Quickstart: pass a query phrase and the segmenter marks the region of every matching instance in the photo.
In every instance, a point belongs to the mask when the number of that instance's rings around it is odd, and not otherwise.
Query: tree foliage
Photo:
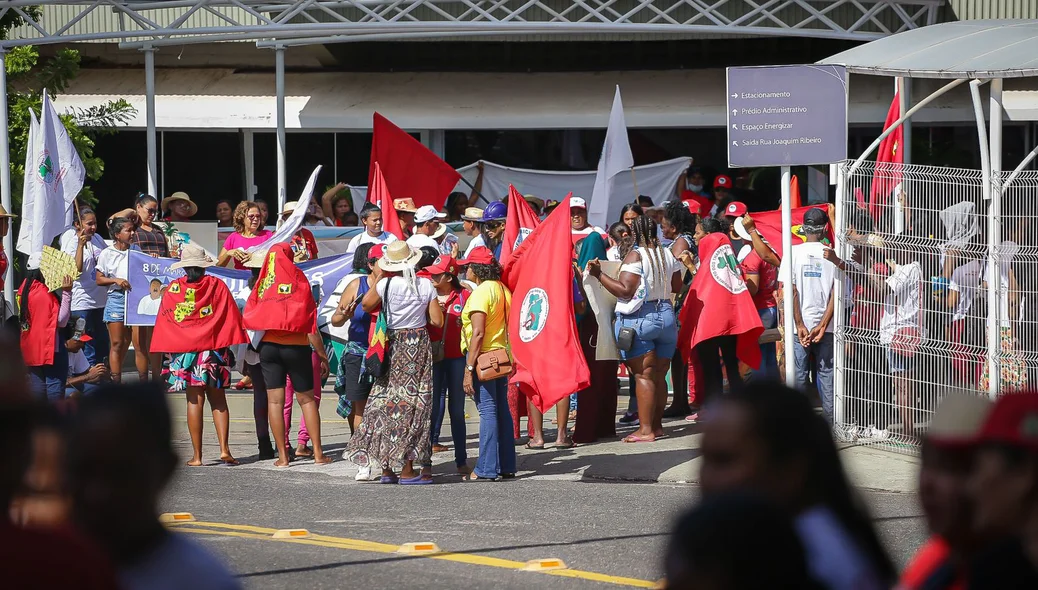
[[[15,211],[20,211],[25,158],[30,127],[30,108],[39,116],[44,89],[53,99],[64,92],[80,70],[80,56],[78,51],[64,47],[51,57],[41,59],[38,49],[33,46],[11,48],[6,57],[9,149],[10,157],[12,200]],[[136,114],[136,110],[123,98],[85,109],[78,109],[60,116],[85,166],[87,177],[87,184],[80,194],[80,201],[95,205],[96,200],[89,186],[89,180],[97,180],[104,174],[104,161],[94,155],[95,139],[101,136],[117,132],[118,128]],[[12,11],[0,18],[0,38],[6,38],[11,29],[23,23],[23,19]]]

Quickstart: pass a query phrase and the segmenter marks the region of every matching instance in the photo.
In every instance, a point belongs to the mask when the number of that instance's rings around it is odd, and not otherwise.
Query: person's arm
[[[758,254],[763,261],[777,268],[780,264],[780,259],[773,249],[764,242],[759,232],[756,228],[754,222],[749,214],[743,216],[743,227],[750,234],[754,252]]]
[[[315,329],[313,333],[308,334],[308,340],[310,345],[319,358],[320,366],[320,372],[322,379],[327,377],[330,373],[329,362],[322,338],[315,325]]]
[[[484,176],[484,164],[482,160],[477,162],[478,174],[468,201],[468,206],[473,207],[478,203],[481,193]]]
[[[115,284],[119,289],[127,290],[131,287],[126,279],[114,278],[110,278],[103,274],[100,270],[95,271],[96,277],[96,283],[98,286],[107,287]]]
[[[793,308],[794,322],[797,332],[797,336],[802,345],[806,346],[806,343],[809,339],[810,333],[804,324],[801,312],[800,303],[800,298],[798,290],[795,284],[792,285],[793,297]]]
[[[378,284],[382,277],[382,273],[379,267],[376,265],[369,279],[369,283],[371,287],[362,299],[361,304],[362,309],[367,313],[373,313],[382,305],[382,297],[378,292]],[[388,280],[385,287],[388,289]]]
[[[838,256],[833,248],[827,247],[823,249],[823,258],[836,266],[841,272],[845,272],[847,268],[847,264]]]
[[[323,213],[325,218],[332,221],[333,226],[336,221],[334,213],[334,207],[331,200],[340,192],[346,188],[346,184],[341,181],[323,194],[321,201]]]
[[[840,288],[840,283],[836,281],[830,293],[825,311],[821,319],[811,332],[811,342],[816,343],[821,341],[833,317],[834,312],[835,292],[837,288]]]
[[[341,327],[352,316],[359,301],[357,301],[357,292],[359,289],[359,279],[354,279],[343,291],[341,295],[337,306],[331,317],[331,324],[336,327]]]
[[[691,250],[685,239],[675,239],[671,246],[670,245],[671,252],[676,259],[680,259],[682,253]]]
[[[759,273],[744,273],[745,283],[751,296],[756,296],[760,288],[760,277]]]
[[[83,258],[85,246],[89,241],[89,239],[81,230],[76,233],[77,243],[77,247],[75,255],[75,261],[77,269],[80,273],[83,271]]]
[[[444,327],[445,321],[445,317],[442,309],[438,301],[434,298],[428,305],[428,325],[434,328],[440,329]]]
[[[473,311],[469,315],[471,331],[471,336],[468,345],[466,360],[466,366],[463,384],[463,388],[466,394],[470,396],[475,394],[474,385],[474,372],[478,358],[482,350],[483,341],[485,337],[485,330],[486,314],[482,311]]]
[[[631,299],[636,293],[641,276],[625,271],[621,271],[617,280],[607,275],[601,273],[601,263],[596,259],[588,262],[587,267],[588,273],[599,280],[604,288],[616,297],[622,299]],[[623,264],[634,263],[640,262],[640,256],[636,251],[628,254]]]
[[[71,304],[71,291],[73,282],[70,276],[65,276],[63,280],[61,295],[61,299],[57,321],[57,325],[60,329],[66,327],[70,317],[71,312],[70,308]]]

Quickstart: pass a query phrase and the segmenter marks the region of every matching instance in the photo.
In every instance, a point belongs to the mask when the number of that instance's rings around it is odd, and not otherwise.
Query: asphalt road
[[[693,485],[559,480],[534,478],[494,483],[464,483],[453,475],[437,475],[435,485],[413,488],[354,482],[351,478],[297,470],[278,471],[214,466],[181,470],[164,501],[166,511],[190,511],[199,522],[177,526],[223,557],[249,588],[295,588],[386,587],[521,589],[550,586],[562,588],[651,587],[661,576],[661,557],[669,526],[678,513],[695,502],[698,492]],[[877,525],[894,559],[901,565],[922,541],[925,533],[914,494],[863,492]],[[397,545],[415,542],[433,542],[450,554],[436,558],[394,554]],[[561,558],[570,570],[550,574],[518,570],[522,561]],[[276,541],[269,536],[274,529],[300,529],[323,536],[294,541]]]

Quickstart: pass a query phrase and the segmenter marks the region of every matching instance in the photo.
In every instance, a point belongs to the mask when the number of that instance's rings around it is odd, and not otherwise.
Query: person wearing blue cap
[[[501,201],[496,201],[489,204],[483,212],[481,233],[485,246],[493,252],[495,259],[500,260],[501,252],[502,239],[505,227],[505,222],[507,215],[507,205]]]

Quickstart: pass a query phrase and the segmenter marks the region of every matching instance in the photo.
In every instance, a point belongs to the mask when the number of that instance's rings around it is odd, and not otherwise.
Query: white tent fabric
[[[519,192],[525,195],[534,195],[545,200],[560,200],[572,191],[573,195],[588,198],[592,195],[596,174],[596,170],[568,172],[550,171],[511,168],[483,160],[484,176],[481,193],[489,200],[500,200],[508,194],[508,185],[513,184]],[[630,201],[634,201],[639,194],[650,196],[656,204],[674,198],[678,177],[693,163],[690,157],[682,157],[634,168],[634,174],[622,173],[615,177],[613,192],[618,195],[630,195]],[[367,186],[349,186],[355,208],[359,212],[367,198]],[[478,162],[458,169],[465,179],[474,185],[478,175]],[[464,182],[460,182],[455,190],[468,194],[472,191]],[[635,192],[635,179],[639,188]]]

